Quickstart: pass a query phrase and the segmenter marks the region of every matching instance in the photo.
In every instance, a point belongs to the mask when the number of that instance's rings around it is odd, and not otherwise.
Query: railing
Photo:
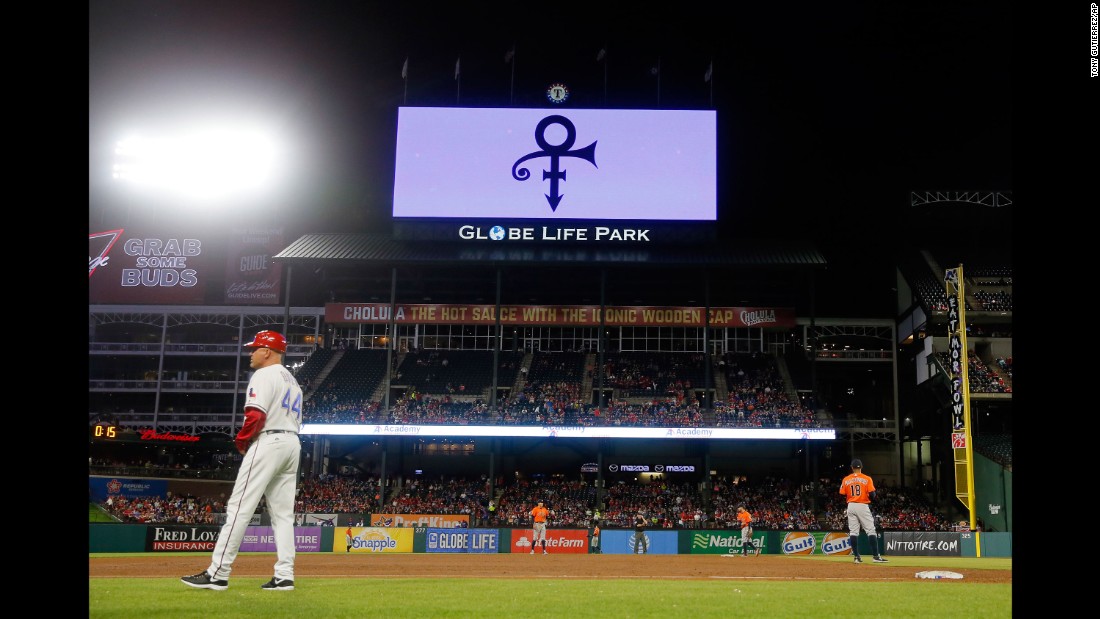
[[[839,431],[854,430],[867,430],[878,429],[893,430],[895,427],[895,421],[887,419],[856,419],[852,420],[846,419],[834,419],[832,423],[832,427]]]
[[[165,353],[206,354],[239,354],[245,357],[249,352],[239,344],[195,343],[169,343],[164,345]],[[161,350],[161,343],[125,343],[91,342],[89,346],[89,352],[123,352],[159,354]],[[313,344],[288,344],[287,351],[288,356],[309,355],[314,349]]]
[[[170,478],[201,479],[231,481],[235,480],[238,466],[234,465],[220,469],[190,469],[136,466],[96,465],[89,465],[89,474],[93,476],[112,476],[132,478]]]
[[[235,389],[243,390],[247,382],[243,380],[239,383],[225,380],[163,380],[161,386],[162,390],[178,390],[231,391]],[[153,380],[113,380],[89,379],[89,390],[105,389],[110,390],[156,390],[158,381]]]
[[[817,358],[821,359],[842,360],[889,360],[893,359],[893,351],[841,350],[832,350],[820,349],[815,352]]]

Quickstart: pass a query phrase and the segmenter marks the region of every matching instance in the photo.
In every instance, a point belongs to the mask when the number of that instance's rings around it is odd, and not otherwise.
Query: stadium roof
[[[393,292],[404,301],[447,303],[491,303],[499,296],[504,303],[571,304],[595,304],[601,302],[638,305],[686,305],[739,306],[809,307],[807,297],[812,274],[826,271],[827,261],[815,246],[766,241],[723,241],[643,245],[522,244],[507,242],[403,239],[380,233],[305,233],[272,258],[293,268],[293,289],[305,299],[318,297],[327,301],[370,302],[387,301]]]
[[[395,265],[444,264],[451,266],[494,264],[498,265],[563,266],[574,265],[684,267],[761,267],[824,268],[827,262],[817,249],[809,246],[785,246],[772,242],[756,245],[743,242],[696,245],[649,246],[633,245],[591,247],[572,245],[561,246],[458,242],[431,242],[395,239],[386,235],[361,233],[316,233],[303,235],[272,258],[289,265],[334,266],[350,266],[382,263]]]

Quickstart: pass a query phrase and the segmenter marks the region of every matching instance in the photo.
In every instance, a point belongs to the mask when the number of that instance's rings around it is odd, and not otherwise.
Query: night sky
[[[719,12],[700,6],[593,10],[594,3],[557,3],[540,6],[489,3],[480,8],[424,2],[116,1],[89,3],[89,128],[90,220],[130,208],[109,183],[110,150],[122,131],[209,109],[252,108],[280,119],[304,162],[296,189],[258,212],[231,215],[281,220],[292,232],[388,231],[392,198],[394,141],[398,106],[716,109],[718,115],[719,231],[723,237],[809,239],[822,244],[888,244],[946,213],[1007,231],[1007,211],[956,204],[943,211],[910,207],[910,191],[1011,191],[1012,115],[1009,93],[1013,33],[1011,9],[1000,3],[930,3],[866,7],[785,3],[766,8],[728,5]],[[550,104],[544,93],[551,83],[567,84],[571,97],[562,107]],[[400,74],[408,58],[408,79]]]
[[[829,315],[894,316],[894,261],[899,252],[936,244],[986,246],[1009,255],[1012,209],[956,203],[911,207],[911,191],[1013,191],[1014,128],[1011,72],[1019,63],[1018,28],[1010,6],[994,2],[935,2],[912,5],[846,6],[794,3],[764,6],[727,5],[719,12],[697,5],[593,10],[593,3],[557,3],[535,8],[522,4],[483,3],[480,8],[419,2],[348,2],[118,0],[89,3],[89,218],[92,229],[151,221],[153,226],[286,226],[287,242],[310,232],[390,232],[397,114],[399,106],[674,109],[716,109],[718,127],[718,237],[721,242],[810,242],[823,253],[830,267],[818,276],[817,311]],[[300,165],[288,192],[261,206],[238,205],[200,218],[186,208],[129,199],[110,182],[111,149],[124,131],[225,109],[248,110],[274,120],[291,139]],[[549,103],[545,89],[554,82],[567,85],[571,96],[563,106]]]

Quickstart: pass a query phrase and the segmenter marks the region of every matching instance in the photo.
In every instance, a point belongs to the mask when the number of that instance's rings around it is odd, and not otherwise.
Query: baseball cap
[[[854,468],[862,468],[862,463],[860,459],[853,459],[851,463],[851,467]]]

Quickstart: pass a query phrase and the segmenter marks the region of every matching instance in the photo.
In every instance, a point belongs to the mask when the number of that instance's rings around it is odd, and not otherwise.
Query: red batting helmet
[[[252,342],[244,344],[245,347],[262,348],[268,348],[280,353],[285,353],[287,345],[286,338],[281,334],[275,331],[265,330],[257,333]]]

